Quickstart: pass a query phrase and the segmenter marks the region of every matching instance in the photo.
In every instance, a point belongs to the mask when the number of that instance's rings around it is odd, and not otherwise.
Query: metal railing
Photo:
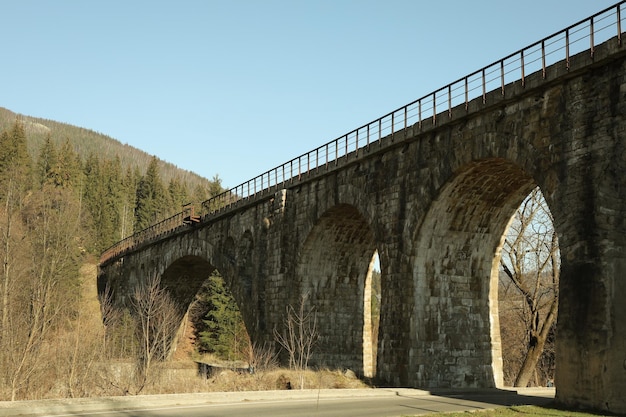
[[[325,144],[203,202],[203,221],[214,214],[226,211],[242,200],[263,196],[276,187],[282,187],[311,174],[314,170],[338,164],[341,159],[355,158],[375,144],[381,145],[384,138],[393,138],[393,134],[416,124],[419,128],[427,120],[435,124],[443,118],[452,118],[452,108],[463,105],[467,111],[470,101],[481,97],[484,104],[488,92],[500,89],[502,95],[506,95],[506,86],[518,81],[524,86],[527,75],[540,71],[545,79],[547,66],[564,61],[568,70],[571,56],[588,50],[593,60],[596,45],[615,37],[620,46],[622,42],[622,11],[624,0],[476,71]],[[178,213],[113,245],[102,254],[101,262],[131,249],[140,244],[157,238],[165,233],[175,231],[182,223],[183,213]]]

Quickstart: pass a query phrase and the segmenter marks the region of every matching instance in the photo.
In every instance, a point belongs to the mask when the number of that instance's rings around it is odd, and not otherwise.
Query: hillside
[[[84,128],[54,121],[15,113],[0,106],[0,132],[9,129],[16,120],[21,120],[26,130],[29,154],[36,158],[48,134],[53,142],[58,148],[67,138],[73,146],[76,153],[84,160],[91,154],[96,154],[102,159],[112,159],[119,156],[123,169],[137,167],[141,173],[145,172],[153,156],[145,152],[103,134]],[[159,160],[159,171],[165,183],[176,177],[193,188],[198,185],[208,186],[210,181],[192,172],[180,168],[168,162]]]

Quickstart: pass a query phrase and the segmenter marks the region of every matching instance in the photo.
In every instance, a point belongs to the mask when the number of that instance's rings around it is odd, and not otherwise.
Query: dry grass
[[[142,394],[192,393],[197,392],[252,391],[296,389],[299,385],[300,373],[292,370],[279,368],[251,373],[245,370],[236,370],[225,368],[216,368],[209,376],[204,376],[199,373],[197,366],[194,362],[173,362],[160,371],[158,380],[143,390]],[[313,389],[368,388],[364,381],[346,376],[343,372],[335,370],[326,370],[312,371],[304,371],[304,389]]]

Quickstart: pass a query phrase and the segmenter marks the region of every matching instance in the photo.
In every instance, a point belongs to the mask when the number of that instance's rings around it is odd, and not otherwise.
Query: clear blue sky
[[[224,0],[220,1],[96,0],[5,0],[0,8],[0,54],[0,105],[20,114],[51,119],[98,131],[210,179],[217,173],[230,188],[316,147],[613,4],[617,0],[462,0],[440,1],[402,0]]]

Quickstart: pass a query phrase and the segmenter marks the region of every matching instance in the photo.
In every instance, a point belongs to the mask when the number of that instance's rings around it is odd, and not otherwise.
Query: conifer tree
[[[136,201],[136,195],[137,187],[141,177],[141,175],[137,167],[133,170],[129,165],[121,182],[121,191],[122,199],[120,209],[120,236],[122,239],[133,234],[134,217]]]
[[[57,164],[58,164],[56,180],[56,185],[66,188],[71,187],[80,188],[82,181],[81,164],[80,157],[73,148],[68,138],[66,139],[58,151],[57,156]]]
[[[168,214],[172,215],[176,213],[181,211],[182,207],[190,202],[187,188],[186,184],[180,181],[178,177],[173,177],[168,186],[168,190],[170,213]]]
[[[40,150],[36,168],[36,180],[38,185],[42,187],[47,183],[54,183],[55,171],[57,164],[57,152],[49,134],[48,135]]]
[[[90,215],[94,251],[99,252],[122,238],[119,234],[120,213],[119,206],[119,190],[121,182],[119,161],[106,161],[102,162],[92,153],[85,163],[85,183],[84,204]]]
[[[17,192],[21,194],[32,186],[32,164],[30,156],[28,152],[25,130],[21,122],[16,121],[11,130],[3,132],[0,136],[0,189],[7,186],[10,182],[15,187]],[[7,195],[4,193],[0,193],[0,196]]]
[[[120,230],[122,198],[121,187],[122,182],[121,171],[121,163],[118,157],[114,158],[116,159],[104,161],[101,168],[101,182],[103,187],[104,193],[101,197],[103,221],[100,232],[100,248],[104,249],[117,241],[121,240]]]
[[[203,320],[204,330],[199,333],[199,350],[212,353],[223,359],[231,360],[238,359],[248,343],[248,337],[240,311],[233,297],[226,287],[223,278],[215,272],[208,278],[206,293],[207,312]]]
[[[139,181],[136,194],[135,217],[135,222],[134,227],[135,231],[142,230],[157,222],[167,211],[167,206],[164,187],[160,175],[157,158],[153,157],[147,169],[146,173]]]

